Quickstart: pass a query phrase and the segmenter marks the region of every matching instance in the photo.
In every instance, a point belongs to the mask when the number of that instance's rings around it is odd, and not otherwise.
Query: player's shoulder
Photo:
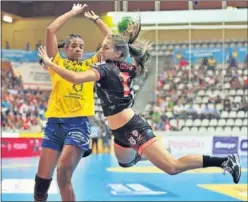
[[[52,61],[55,63],[56,63],[60,62],[64,60],[61,56],[59,51],[55,54],[56,55],[52,57]]]
[[[101,61],[99,62],[98,62],[94,64],[92,65],[96,67],[107,65],[106,64],[108,63],[105,61]]]
[[[81,61],[81,65],[84,66],[90,66],[90,67],[94,64],[98,62],[98,60],[97,55],[94,55],[94,56],[87,58]]]
[[[111,69],[111,67],[115,66],[114,62],[111,60],[106,60],[104,61],[98,62],[94,64],[93,63],[93,67],[97,68],[101,67],[99,68],[104,68]]]

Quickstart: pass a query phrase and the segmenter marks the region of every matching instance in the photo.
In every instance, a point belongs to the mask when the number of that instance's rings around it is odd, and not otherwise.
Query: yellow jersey
[[[62,78],[52,70],[50,68],[49,71],[52,83],[52,91],[49,98],[48,104],[48,108],[45,114],[46,118],[52,118],[50,117],[59,118],[67,118],[85,116],[92,116],[95,114],[94,105],[94,82],[90,82],[79,84],[74,84],[67,81]],[[91,58],[78,62],[71,61],[67,59],[63,59],[58,52],[54,58],[53,57],[53,62],[62,68],[65,68],[72,71],[77,72],[82,72],[90,69],[91,65],[98,62],[97,56],[96,55]]]

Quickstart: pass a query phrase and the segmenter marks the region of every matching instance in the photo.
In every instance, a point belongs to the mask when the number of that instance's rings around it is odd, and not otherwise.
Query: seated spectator
[[[208,88],[212,89],[213,88],[216,86],[216,80],[214,76],[210,76],[209,80],[208,81]]]
[[[154,107],[152,114],[152,119],[153,123],[158,123],[160,120],[160,116],[159,109],[160,111],[159,107],[155,106]]]
[[[227,68],[227,69],[224,80],[225,81],[229,82],[233,77],[233,73],[231,69],[232,68]]]
[[[229,98],[227,97],[225,97],[223,101],[223,110],[226,111],[231,111],[231,102]]]
[[[247,77],[244,81],[244,89],[248,89],[248,79]]]
[[[243,96],[239,107],[239,111],[248,111],[248,101],[247,96]]]
[[[185,111],[185,110],[184,106],[180,103],[178,105],[174,106],[173,111],[174,116],[175,118],[180,117],[182,116]]]
[[[201,64],[203,66],[207,66],[208,64],[208,58],[206,57],[204,57]]]
[[[215,104],[210,118],[211,119],[219,119],[220,117],[220,110],[218,110],[216,105]]]
[[[171,124],[170,123],[169,119],[167,119],[164,125],[164,129],[165,131],[169,131],[173,130],[173,128]]]
[[[188,62],[184,57],[182,57],[179,62],[179,67],[182,68],[186,67],[189,63]]]
[[[241,84],[238,78],[237,77],[233,77],[230,82],[230,85],[232,89],[240,89],[241,88]]]
[[[217,95],[216,99],[215,100],[215,104],[217,104],[222,103],[222,99],[221,99],[220,95]]]
[[[215,71],[216,69],[216,61],[212,55],[208,60],[208,62],[207,66],[208,66],[207,70],[210,70]]]
[[[185,112],[188,116],[193,118],[194,119],[198,117],[197,112],[197,111],[193,106],[193,104],[191,104],[186,110],[185,108]]]
[[[229,57],[228,63],[229,67],[233,68],[237,68],[238,66],[238,60],[237,62],[238,52],[235,50],[234,49],[232,53]]]

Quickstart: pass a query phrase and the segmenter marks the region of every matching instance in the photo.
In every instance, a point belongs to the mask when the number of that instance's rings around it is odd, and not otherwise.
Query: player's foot
[[[228,156],[228,160],[223,163],[222,166],[224,170],[224,174],[226,170],[227,171],[231,174],[233,178],[233,182],[237,184],[239,182],[241,175],[241,169],[240,160],[238,154],[235,154]]]

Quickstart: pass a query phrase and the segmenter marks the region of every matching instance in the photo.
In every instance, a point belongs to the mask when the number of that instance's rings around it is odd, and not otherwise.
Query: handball
[[[123,34],[127,29],[129,25],[135,23],[133,19],[130,17],[123,17],[118,24],[118,30],[120,34]]]

